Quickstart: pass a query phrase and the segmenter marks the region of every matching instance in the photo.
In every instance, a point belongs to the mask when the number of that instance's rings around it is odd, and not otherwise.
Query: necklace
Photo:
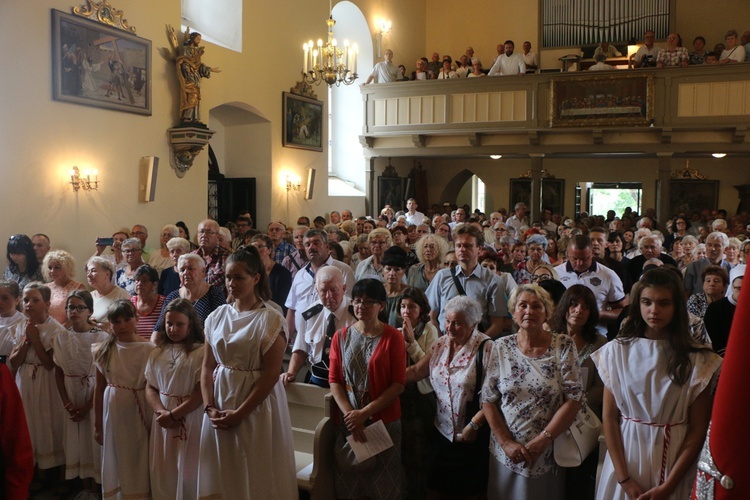
[[[170,364],[170,368],[174,368],[181,354],[181,352],[176,349],[174,345],[172,345],[170,349],[170,353],[171,359]],[[177,351],[176,355],[175,351]]]

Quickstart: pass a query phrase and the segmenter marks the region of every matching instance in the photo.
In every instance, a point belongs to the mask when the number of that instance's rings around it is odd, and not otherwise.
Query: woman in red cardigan
[[[406,361],[406,353],[403,337],[398,330],[386,324],[382,317],[386,302],[386,292],[382,283],[374,279],[362,279],[355,284],[352,291],[352,301],[357,322],[335,334],[331,342],[329,376],[331,391],[343,415],[336,441],[337,454],[335,484],[337,498],[401,499],[400,487],[401,471],[400,445],[401,435],[401,413],[399,396],[404,389]],[[341,458],[340,449],[344,447],[346,436],[351,434],[355,441],[366,441],[364,431],[367,426],[381,419],[395,445],[380,453],[366,463],[361,464],[354,470]]]

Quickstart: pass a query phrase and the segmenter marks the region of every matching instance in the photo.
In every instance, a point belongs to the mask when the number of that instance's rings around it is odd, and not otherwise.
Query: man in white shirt
[[[489,72],[487,76],[496,76],[519,75],[525,74],[526,68],[523,56],[519,54],[514,54],[514,43],[511,39],[504,42],[504,54],[499,55]]]
[[[452,230],[458,225],[465,222],[467,215],[465,209],[459,208],[451,213],[453,220],[449,224]]]
[[[416,210],[418,206],[414,198],[409,198],[406,205],[407,207],[407,211],[405,215],[406,219],[407,225],[412,225],[419,226],[424,221],[425,217],[423,213]]]
[[[376,83],[383,83],[396,82],[398,75],[398,67],[392,63],[393,51],[389,49],[387,49],[384,54],[384,61],[377,63],[374,67],[372,72],[363,84],[364,85],[368,84],[374,81]]]
[[[527,71],[528,70],[536,70],[538,66],[537,58],[535,53],[531,52],[532,44],[528,41],[523,42],[523,56]]]
[[[518,202],[514,207],[514,214],[505,221],[506,226],[513,228],[513,229],[517,235],[520,227],[524,226],[529,227],[529,220],[526,214],[527,206],[522,202]]]
[[[299,332],[294,343],[293,351],[287,372],[281,374],[281,380],[285,387],[291,382],[295,381],[298,373],[307,360],[310,369],[308,382],[328,389],[328,369],[330,344],[334,333],[344,327],[354,323],[358,320],[353,314],[350,298],[345,295],[346,288],[343,275],[340,270],[332,266],[326,266],[319,270],[315,278],[315,287],[319,298],[314,304],[303,312]]]
[[[645,32],[644,37],[644,45],[640,47],[633,57],[634,65],[635,68],[648,67],[655,67],[658,54],[660,48],[654,45],[655,39],[655,32],[650,30]]]
[[[603,53],[599,53],[594,56],[596,63],[589,68],[589,71],[609,71],[614,70],[614,67],[606,63],[607,56]]]

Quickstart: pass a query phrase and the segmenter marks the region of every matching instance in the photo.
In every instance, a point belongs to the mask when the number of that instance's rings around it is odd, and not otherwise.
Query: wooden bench
[[[333,452],[335,440],[335,425],[331,417],[332,413],[337,407],[330,391],[313,385],[301,383],[291,383],[287,388],[287,397],[292,426],[298,488],[308,493],[311,499],[328,499],[335,498],[333,472],[334,474],[334,461]]]

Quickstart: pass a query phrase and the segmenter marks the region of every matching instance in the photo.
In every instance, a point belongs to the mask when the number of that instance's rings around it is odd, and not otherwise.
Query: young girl
[[[219,306],[205,321],[206,345],[201,375],[201,389],[205,413],[202,424],[198,481],[198,493],[200,498],[290,499],[298,497],[291,424],[285,391],[279,379],[286,342],[284,317],[266,302],[270,297],[268,279],[257,248],[250,246],[227,257],[225,277],[227,290],[233,299],[232,304]]]
[[[145,366],[154,345],[136,334],[136,307],[127,299],[117,299],[109,306],[107,317],[112,333],[106,341],[92,346],[93,358],[97,369],[94,404],[95,414],[95,439],[102,447],[102,465],[101,472],[103,498],[148,498],[150,494],[148,451],[149,433],[151,421],[145,399]]]
[[[5,280],[0,280],[0,356],[9,356],[15,343],[15,339],[19,332],[22,334],[26,318],[17,308],[20,298],[20,290],[18,285],[15,281]]]
[[[53,356],[57,386],[63,405],[68,415],[64,422],[64,445],[66,464],[65,479],[82,478],[86,491],[95,494],[97,489],[96,483],[100,483],[101,461],[101,448],[94,440],[94,429],[92,413],[95,375],[96,371],[91,352],[92,345],[107,340],[107,334],[97,327],[90,319],[93,309],[93,300],[90,293],[84,290],[75,290],[68,295],[65,307],[70,325],[68,330],[58,333],[53,342]]]
[[[663,267],[646,272],[632,290],[628,317],[617,339],[602,347],[591,355],[604,384],[603,425],[608,449],[596,498],[616,499],[635,498],[645,493],[648,498],[689,498],[695,474],[695,463],[705,438],[710,417],[714,386],[722,360],[708,348],[695,344],[690,335],[686,300],[681,279],[675,271]]]
[[[200,374],[204,353],[202,324],[191,302],[186,299],[177,299],[166,306],[165,319],[156,336],[157,349],[150,354],[145,371],[147,383],[146,398],[153,411],[150,441],[150,469],[159,473],[151,475],[151,494],[153,499],[195,499],[197,494],[197,475],[202,414],[201,410]]]
[[[16,370],[16,380],[24,405],[36,463],[39,469],[48,469],[65,464],[65,456],[63,450],[63,437],[64,409],[54,380],[52,352],[54,337],[65,329],[60,324],[48,315],[51,292],[47,286],[39,282],[31,282],[24,288],[22,299],[24,310],[28,318],[22,335],[17,336],[13,352],[9,358],[11,366]]]

